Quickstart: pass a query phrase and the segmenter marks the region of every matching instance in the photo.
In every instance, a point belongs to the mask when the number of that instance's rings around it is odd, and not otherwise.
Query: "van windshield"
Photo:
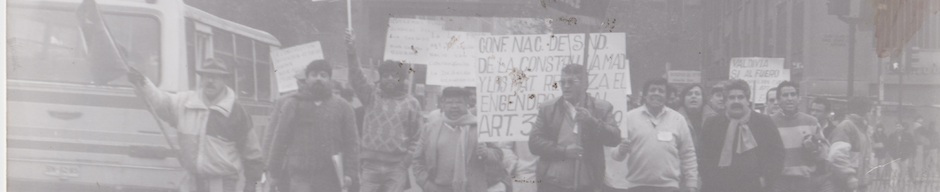
[[[95,74],[88,62],[85,46],[77,20],[75,11],[18,7],[8,7],[8,50],[7,70],[10,79],[80,84],[92,84]],[[144,15],[116,14],[104,12],[102,15],[116,44],[125,50],[127,63],[142,72],[155,83],[159,83],[160,51],[160,28],[159,21],[154,17]],[[110,86],[130,86],[122,74],[121,77],[104,84]]]

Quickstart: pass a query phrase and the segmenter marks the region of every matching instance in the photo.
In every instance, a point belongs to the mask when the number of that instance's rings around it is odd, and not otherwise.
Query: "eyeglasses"
[[[794,92],[791,92],[787,93],[783,93],[782,92],[781,97],[794,97],[798,96],[798,94]]]

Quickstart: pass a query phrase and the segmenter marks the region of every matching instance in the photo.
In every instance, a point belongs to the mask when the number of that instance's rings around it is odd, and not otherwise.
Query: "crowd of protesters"
[[[349,86],[344,87],[334,82],[332,64],[322,60],[313,61],[296,77],[299,90],[278,99],[272,112],[270,124],[260,135],[251,130],[251,122],[222,79],[229,75],[224,63],[210,60],[198,70],[203,83],[197,91],[174,93],[160,91],[138,71],[131,72],[128,79],[136,85],[137,92],[154,106],[156,114],[179,129],[183,164],[190,176],[185,189],[199,191],[252,191],[258,188],[276,191],[339,191],[392,192],[413,189],[429,192],[648,192],[700,191],[713,192],[824,192],[865,191],[871,180],[870,170],[889,159],[911,159],[914,145],[922,144],[924,151],[937,149],[936,130],[921,117],[891,134],[869,121],[873,103],[865,98],[850,98],[845,113],[834,117],[832,104],[821,98],[813,99],[805,109],[800,109],[801,89],[797,83],[785,81],[767,92],[765,111],[753,109],[751,85],[741,80],[728,80],[709,85],[690,85],[678,91],[663,78],[645,80],[641,97],[631,97],[620,128],[615,120],[612,103],[587,94],[589,72],[584,66],[572,64],[562,68],[560,79],[561,96],[540,103],[528,142],[479,142],[473,89],[446,86],[440,93],[437,110],[423,112],[422,104],[408,90],[409,67],[397,62],[384,62],[378,66],[379,80],[370,83],[360,67],[354,51],[349,51]],[[348,50],[355,50],[351,36],[347,40]],[[253,187],[259,183],[269,183],[264,187]]]

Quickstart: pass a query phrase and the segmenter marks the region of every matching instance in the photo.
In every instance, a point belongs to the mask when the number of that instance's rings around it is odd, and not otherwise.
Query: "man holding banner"
[[[529,137],[529,147],[532,153],[540,158],[537,167],[537,177],[540,181],[537,191],[544,192],[594,191],[604,185],[605,169],[604,146],[616,146],[620,141],[620,132],[613,117],[613,106],[607,101],[597,99],[587,93],[589,78],[588,71],[584,66],[576,64],[569,64],[562,69],[560,85],[563,92],[562,96],[551,99],[539,105],[538,115]]]
[[[170,93],[160,90],[148,79],[135,69],[128,73],[128,81],[135,85],[136,93],[147,101],[157,115],[177,129],[181,163],[188,173],[188,179],[182,185],[183,191],[203,191],[216,192],[243,191],[254,191],[256,182],[260,180],[263,164],[259,141],[256,132],[252,130],[251,117],[237,101],[235,92],[225,84],[225,79],[230,77],[231,73],[226,64],[214,59],[208,59],[196,67],[200,80],[200,86],[198,90],[175,93]],[[245,186],[238,186],[239,180],[243,173]]]

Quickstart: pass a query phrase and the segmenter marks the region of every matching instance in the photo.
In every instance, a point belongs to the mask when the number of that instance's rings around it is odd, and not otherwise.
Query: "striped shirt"
[[[786,115],[781,112],[771,116],[779,131],[785,150],[784,169],[781,175],[791,176],[809,177],[812,172],[815,171],[815,163],[811,160],[814,158],[809,158],[803,148],[803,143],[804,139],[817,132],[819,125],[817,119],[805,113],[799,112],[791,116]]]

